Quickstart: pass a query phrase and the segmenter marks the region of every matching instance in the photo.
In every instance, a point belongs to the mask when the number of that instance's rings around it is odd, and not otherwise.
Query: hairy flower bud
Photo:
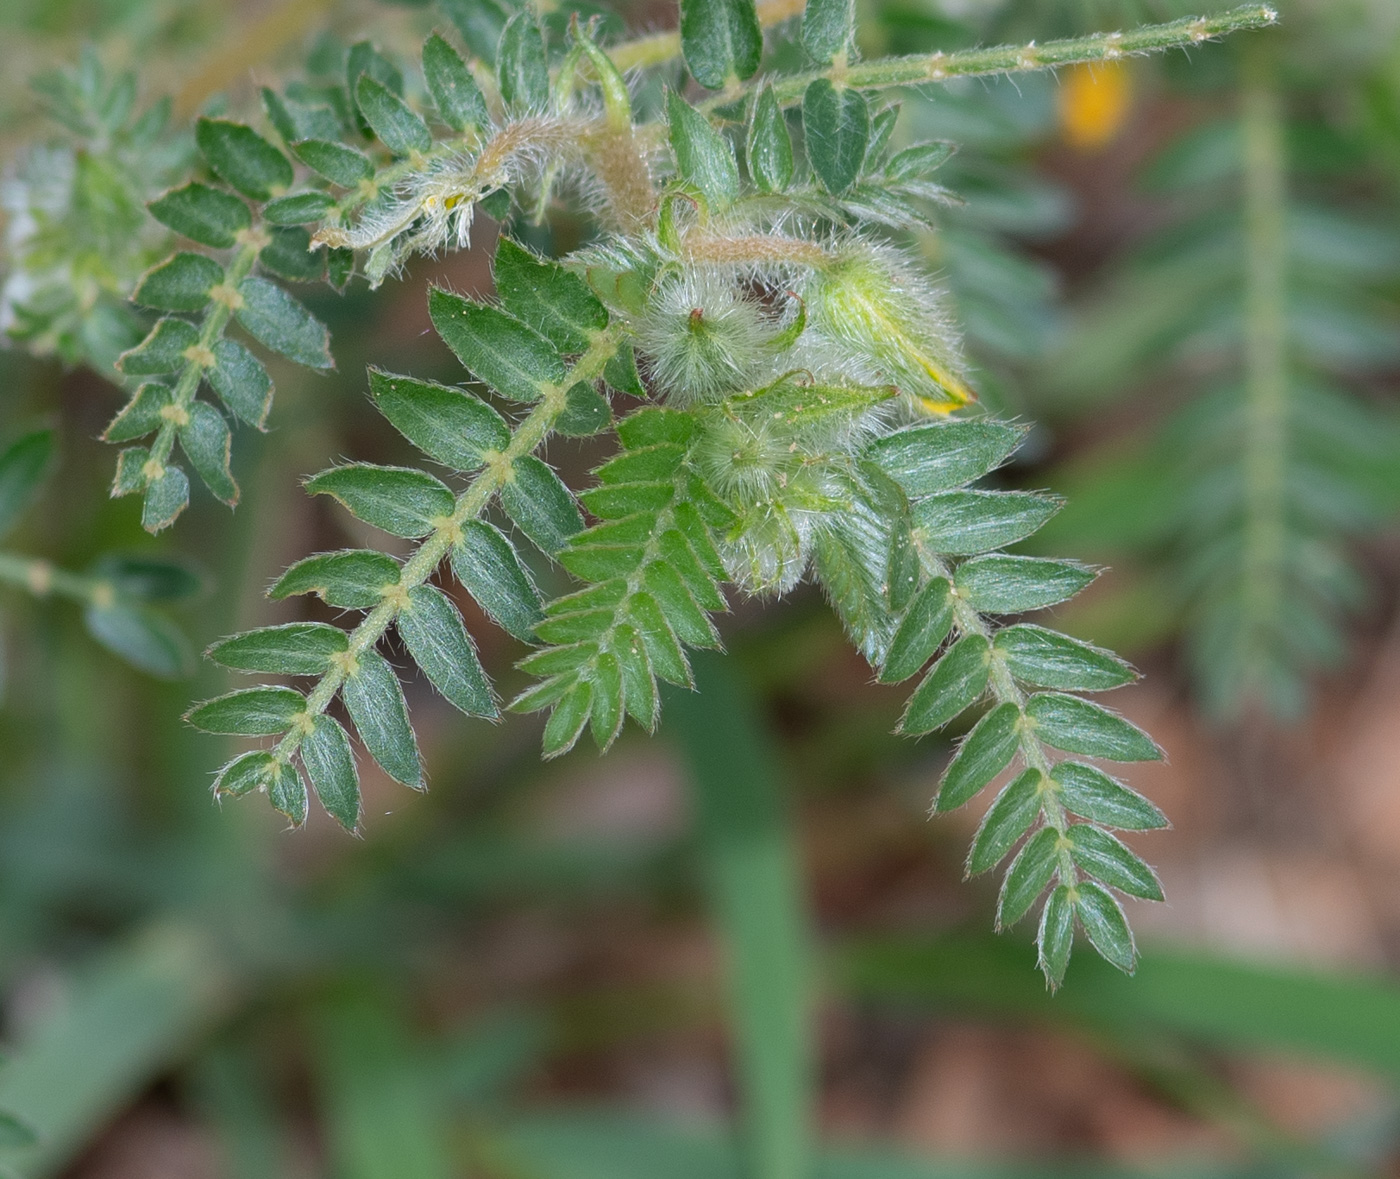
[[[713,401],[719,396],[749,387],[769,361],[766,346],[769,333],[764,322],[764,311],[758,304],[741,296],[731,283],[710,274],[684,274],[664,283],[637,324],[637,341],[655,386],[672,402],[682,405]]]

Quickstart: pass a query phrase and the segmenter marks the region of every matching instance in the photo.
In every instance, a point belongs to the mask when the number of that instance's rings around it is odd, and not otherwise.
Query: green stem
[[[1117,60],[1125,56],[1190,46],[1236,31],[1266,27],[1277,22],[1277,12],[1268,5],[1243,5],[1211,17],[1187,18],[1119,33],[1109,33],[1021,46],[1008,46],[882,59],[851,65],[836,64],[825,69],[781,78],[774,83],[775,95],[783,105],[799,102],[811,81],[826,77],[834,83],[862,90],[945,81],[954,78],[1050,69],[1065,65]],[[731,103],[733,96],[719,95],[704,102],[699,109],[708,110]]]
[[[82,576],[54,566],[45,560],[8,552],[0,552],[0,583],[20,588],[37,597],[45,597],[52,594],[82,603],[97,601],[112,594],[112,587],[107,582]]]
[[[370,610],[350,634],[347,654],[325,673],[308,696],[302,720],[285,734],[272,752],[283,765],[294,755],[314,718],[324,713],[343,685],[358,655],[373,647],[387,631],[406,602],[410,591],[426,583],[458,538],[463,524],[481,514],[497,491],[512,478],[515,462],[540,447],[566,406],[568,390],[581,381],[590,381],[598,377],[619,346],[615,331],[601,333],[558,385],[546,388],[540,400],[514,432],[507,448],[490,460],[470,486],[457,497],[453,512],[425,540],[402,567],[398,582],[386,592],[382,601]]]
[[[1286,192],[1283,118],[1269,46],[1251,44],[1245,53],[1242,110],[1244,149],[1245,292],[1244,360],[1245,422],[1243,455],[1245,508],[1242,581],[1246,642],[1256,646],[1269,640],[1265,633],[1278,619],[1282,604],[1286,522],[1285,517],[1288,397],[1286,345]]]

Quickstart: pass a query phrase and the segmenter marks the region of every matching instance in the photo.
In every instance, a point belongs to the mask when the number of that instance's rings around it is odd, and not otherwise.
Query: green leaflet
[[[488,453],[504,451],[510,440],[510,430],[502,417],[481,399],[455,388],[371,369],[369,373],[371,393],[380,412],[411,442],[431,458],[455,470],[472,471],[482,467]]]
[[[1061,693],[1041,693],[1031,697],[1026,706],[1027,718],[1038,738],[1047,744],[1067,752],[1125,762],[1162,759],[1162,752],[1147,734],[1120,716],[1098,705]]]
[[[1136,677],[1132,668],[1113,653],[1044,628],[1027,624],[1006,627],[997,633],[994,646],[997,654],[1016,678],[1036,686],[1083,691],[1094,691],[1114,688],[1130,682]]]
[[[55,456],[55,432],[49,428],[25,433],[10,443],[0,454],[0,535],[8,533],[35,498],[44,480],[52,468]]]
[[[999,929],[1013,925],[1025,915],[1048,884],[1054,874],[1058,861],[1059,833],[1052,827],[1046,826],[1039,829],[1023,846],[1006,872],[998,900],[997,925]]]
[[[1003,547],[1025,538],[1037,530],[1059,509],[1060,501],[1053,497],[1025,492],[953,491],[941,493],[920,500],[912,506],[914,522],[928,548],[935,552],[952,555],[976,554]]]
[[[312,190],[276,198],[263,208],[263,218],[274,225],[295,226],[323,220],[334,206],[335,202],[328,193]],[[260,257],[260,262],[267,263],[265,255]]]
[[[170,464],[165,467],[160,475],[145,484],[145,494],[142,510],[142,526],[147,532],[155,533],[171,525],[189,503],[189,487],[188,478],[180,467]],[[143,470],[140,477],[145,478]]]
[[[801,29],[801,39],[803,47],[812,59],[821,64],[827,64],[835,55],[848,53],[853,48],[855,15],[853,0],[808,0],[804,11]]]
[[[407,603],[396,616],[395,625],[410,654],[433,685],[450,703],[468,715],[496,718],[498,709],[488,678],[479,661],[472,641],[455,606],[445,594],[433,586],[423,585],[410,590]]]
[[[269,802],[275,810],[287,817],[294,827],[299,827],[306,821],[309,803],[308,793],[305,781],[299,771],[291,764],[280,764],[268,788]]]
[[[1136,968],[1137,952],[1133,937],[1120,905],[1108,891],[1091,881],[1084,881],[1077,886],[1078,897],[1074,908],[1079,921],[1091,943],[1103,958],[1127,974],[1133,974]]]
[[[229,339],[220,339],[212,349],[215,360],[214,366],[206,371],[207,379],[227,408],[240,420],[261,430],[265,424],[273,396],[273,385],[263,364],[240,344]]]
[[[909,427],[875,441],[870,448],[871,456],[909,496],[916,498],[957,488],[986,474],[1000,465],[1023,440],[1026,432],[1024,427],[987,419],[957,420]]]
[[[322,250],[310,250],[310,234],[298,225],[273,226],[269,231],[270,241],[258,255],[258,265],[265,271],[294,282],[320,282],[325,276],[326,255]]]
[[[188,407],[188,422],[179,428],[180,446],[211,493],[231,507],[239,501],[239,489],[230,471],[231,434],[227,422],[217,409],[205,402],[195,401]]]
[[[174,679],[190,674],[191,657],[187,642],[179,629],[165,616],[137,604],[119,601],[109,606],[88,605],[83,614],[84,624],[89,634],[104,647],[133,666],[157,678]]]
[[[324,808],[345,830],[353,832],[358,829],[361,813],[359,782],[348,737],[338,721],[324,714],[314,718],[310,732],[304,736],[299,747],[303,765],[319,800]]]
[[[953,604],[950,585],[946,578],[937,578],[928,582],[918,593],[907,609],[891,641],[879,677],[881,683],[899,683],[917,673],[932,656],[949,632],[953,617]]]
[[[770,85],[760,91],[754,99],[748,131],[746,156],[750,177],[761,191],[773,193],[786,190],[792,179],[794,171],[793,146],[783,113]]]
[[[386,554],[368,550],[344,550],[307,557],[290,567],[267,593],[275,600],[298,594],[314,593],[331,606],[365,609],[378,605],[386,592],[399,583],[400,565]]]
[[[1011,781],[1001,792],[986,813],[974,838],[967,862],[967,876],[977,875],[995,867],[1029,828],[1040,812],[1040,798],[1045,776],[1037,769],[1029,767]]]
[[[206,650],[206,656],[222,666],[248,672],[294,675],[321,675],[329,669],[334,658],[348,650],[348,637],[342,629],[322,623],[296,622],[252,630],[217,641]]]
[[[739,196],[739,177],[737,163],[729,146],[706,118],[673,92],[667,94],[667,115],[670,131],[670,141],[680,175],[701,192],[714,210],[723,210]]]
[[[1094,767],[1066,760],[1055,765],[1050,775],[1062,804],[1072,813],[1107,827],[1130,830],[1145,830],[1168,826],[1166,816],[1149,801]]]
[[[361,180],[368,180],[374,173],[373,164],[364,154],[353,148],[333,141],[313,138],[297,143],[293,148],[299,160],[327,179],[344,188],[354,188]]]
[[[342,697],[362,742],[376,762],[394,779],[415,789],[425,789],[422,768],[415,737],[408,718],[406,702],[397,676],[382,655],[371,648],[358,653],[342,687]]]
[[[294,175],[291,163],[277,148],[246,125],[223,119],[200,118],[196,124],[196,143],[214,172],[243,195],[258,201],[265,201],[293,184]]]
[[[433,143],[432,136],[426,124],[396,93],[369,75],[365,74],[359,77],[354,90],[357,105],[361,114],[375,134],[394,154],[402,156],[429,150]]]
[[[763,40],[754,0],[680,0],[680,26],[682,51],[691,74],[703,86],[712,90],[722,90],[731,76],[740,80],[749,79],[757,70],[762,56]]]
[[[488,126],[490,119],[484,96],[464,61],[452,46],[438,34],[434,32],[425,43],[422,58],[424,76],[440,116],[447,125],[457,132]]]
[[[549,73],[543,36],[533,14],[527,10],[513,15],[502,30],[496,52],[496,70],[502,98],[507,106],[518,112],[541,112],[548,106],[550,91]]]
[[[542,615],[539,595],[509,539],[490,523],[470,519],[462,525],[463,539],[452,547],[451,558],[452,569],[456,577],[492,620],[517,639],[527,642],[533,641],[535,628]]]
[[[937,812],[952,810],[964,804],[983,788],[1010,762],[1020,741],[1021,713],[1017,706],[1009,702],[993,707],[977,724],[962,742],[942,781],[934,806]]]
[[[495,257],[494,274],[498,298],[506,311],[533,329],[563,353],[580,352],[588,347],[593,337],[608,326],[608,313],[583,280],[557,264],[539,258],[504,235],[499,240]]]
[[[1072,950],[1075,904],[1071,887],[1063,884],[1053,890],[1044,907],[1038,933],[1039,964],[1052,991],[1062,983]]]
[[[238,197],[196,182],[192,182],[182,187],[172,190],[148,204],[151,214],[164,225],[190,240],[215,249],[225,249],[233,247],[240,232],[251,228],[252,218],[248,206]]]
[[[149,458],[149,451],[143,447],[134,447],[123,450],[119,454],[111,492],[111,496],[118,497],[128,495],[144,489],[147,481],[144,471],[145,464]]]
[[[587,437],[599,433],[612,423],[612,411],[608,400],[587,382],[577,382],[568,392],[565,408],[555,423],[555,433],[571,437]]]
[[[1068,833],[1074,863],[1089,875],[1104,883],[1131,895],[1159,902],[1164,899],[1160,884],[1153,870],[1112,834],[1089,824],[1072,824]]]
[[[912,734],[922,734],[938,728],[952,720],[976,702],[986,688],[990,671],[990,646],[984,636],[972,634],[958,639],[934,666],[911,697],[900,723],[900,731]]]
[[[210,290],[224,279],[224,272],[221,266],[206,255],[188,252],[182,252],[148,270],[139,281],[132,297],[133,301],[157,309],[173,311],[199,311],[208,302]]]
[[[956,145],[945,140],[912,145],[895,154],[885,167],[884,174],[888,180],[895,183],[922,178],[945,163],[955,153]]]
[[[557,350],[542,336],[524,323],[500,309],[479,304],[435,287],[429,291],[430,316],[437,332],[467,368],[478,378],[503,395],[523,402],[539,399],[545,385],[557,385],[565,379],[566,368]]]
[[[285,732],[304,711],[305,700],[301,693],[285,687],[260,687],[239,690],[207,701],[189,710],[185,719],[195,727],[209,733],[240,735],[273,735]]]
[[[276,284],[258,277],[250,277],[239,284],[238,293],[242,301],[236,312],[239,323],[257,340],[270,349],[300,364],[316,369],[330,369],[335,367],[329,348],[329,331],[303,305]]]
[[[182,318],[166,316],[159,319],[143,342],[120,355],[116,366],[128,376],[161,375],[176,372],[185,364],[185,351],[198,343],[199,331],[195,325]]]
[[[802,104],[802,119],[808,159],[824,187],[832,193],[841,193],[850,187],[858,176],[864,161],[870,133],[869,115],[865,98],[859,91],[847,88],[837,89],[828,79],[818,78],[808,85]]]
[[[499,497],[502,509],[530,540],[547,555],[555,555],[566,544],[569,538],[582,529],[583,522],[571,493],[552,469],[534,456],[527,455],[516,460],[512,466],[510,479],[500,487]]]
[[[1034,557],[994,554],[966,560],[957,569],[954,580],[959,591],[977,611],[984,613],[1018,613],[1055,605],[1075,595],[1095,579],[1098,571],[1077,562]]]
[[[455,506],[455,498],[448,487],[431,475],[413,468],[386,467],[369,464],[350,464],[325,470],[307,480],[305,486],[309,494],[330,494],[360,520],[396,535],[408,538],[421,537],[432,531],[450,517]]]
[[[277,779],[279,767],[273,755],[260,749],[242,754],[225,764],[218,773],[212,789],[216,797],[238,797],[259,789],[265,789]]]

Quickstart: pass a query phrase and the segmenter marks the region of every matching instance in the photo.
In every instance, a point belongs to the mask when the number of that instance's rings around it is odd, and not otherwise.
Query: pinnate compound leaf
[[[279,769],[279,764],[270,752],[255,750],[239,755],[224,765],[218,772],[213,787],[215,797],[238,797],[256,790],[268,788],[276,779]]]
[[[540,398],[544,385],[557,385],[565,379],[566,367],[556,348],[536,331],[499,308],[482,305],[434,287],[429,294],[430,317],[438,333],[468,370],[499,393],[515,400],[530,401]]]
[[[510,443],[510,430],[503,418],[480,398],[455,388],[371,369],[369,373],[371,393],[379,410],[400,433],[432,459],[458,471],[473,471],[484,465],[486,454],[503,452]]]
[[[357,654],[353,671],[346,677],[342,690],[342,696],[362,742],[376,762],[394,779],[415,789],[425,789],[420,757],[398,677],[382,655],[371,648]]]
[[[325,326],[296,299],[276,284],[260,277],[251,277],[244,280],[237,289],[242,301],[236,312],[239,323],[264,346],[298,363],[314,369],[326,370],[334,368],[334,361],[329,350],[329,333]]]
[[[1132,668],[1113,653],[1039,626],[1020,624],[1002,629],[995,637],[995,649],[1013,675],[1019,680],[1036,686],[1081,691],[1097,691],[1118,687],[1136,678]]]
[[[973,841],[967,863],[967,876],[974,876],[995,867],[1029,828],[1039,813],[1044,775],[1037,768],[1028,768],[1011,781],[1001,792],[986,813]]]
[[[1051,880],[1058,864],[1059,832],[1051,826],[1044,826],[1028,839],[1011,863],[1004,878],[998,902],[997,929],[1009,927],[1021,919],[1029,910]]]
[[[670,142],[680,176],[702,192],[713,210],[723,210],[739,196],[739,176],[737,163],[729,145],[704,115],[697,111],[673,91],[667,94],[667,114],[670,130]]]
[[[356,83],[355,96],[360,112],[376,135],[395,155],[406,156],[414,152],[423,152],[432,148],[432,136],[426,124],[397,94],[367,74],[362,74]]]
[[[209,382],[225,405],[238,419],[261,430],[265,425],[273,394],[272,382],[261,362],[240,344],[233,340],[223,339],[215,344],[212,350],[216,363],[206,373]]]
[[[184,677],[191,670],[192,658],[187,641],[178,628],[162,614],[133,603],[119,601],[107,606],[89,605],[84,611],[84,624],[90,635],[104,647],[134,667],[158,678],[173,679]]]
[[[509,238],[502,236],[499,240],[495,257],[494,272],[497,294],[505,310],[537,332],[562,352],[581,352],[587,348],[595,335],[608,327],[608,312],[583,280],[556,263],[539,258]]]
[[[1039,739],[1058,750],[1122,762],[1160,760],[1163,752],[1146,733],[1119,715],[1099,705],[1062,693],[1042,693],[1031,697],[1026,706],[1027,717]]]
[[[360,520],[398,536],[412,539],[426,535],[452,515],[456,500],[449,488],[438,479],[418,469],[364,464],[347,464],[321,472],[307,480],[305,485],[309,494],[329,494]]]
[[[1091,944],[1103,958],[1122,971],[1131,975],[1136,970],[1137,951],[1131,930],[1117,900],[1105,889],[1091,881],[1084,881],[1077,885],[1076,914]]]
[[[1027,492],[954,491],[937,494],[920,500],[912,506],[914,521],[927,547],[934,552],[952,555],[977,554],[1000,548],[1029,536],[1058,511],[1061,501],[1053,497]]]
[[[572,536],[582,529],[583,521],[571,493],[556,473],[539,459],[528,455],[514,461],[511,478],[500,488],[499,496],[502,509],[530,540],[547,555],[557,554]]]
[[[328,194],[315,189],[279,197],[268,203],[263,210],[264,220],[274,225],[285,226],[298,226],[324,219],[334,206],[336,201]],[[266,265],[266,248],[260,260]]]
[[[807,0],[801,28],[801,42],[808,55],[816,62],[825,64],[838,54],[847,53],[854,45],[854,0]]]
[[[231,435],[227,421],[213,406],[201,401],[195,401],[187,408],[188,420],[179,430],[181,447],[200,477],[212,493],[223,502],[232,506],[239,501],[239,488],[230,471]]]
[[[291,163],[276,147],[246,125],[223,119],[200,118],[196,125],[196,143],[214,172],[232,187],[253,200],[266,201],[292,184],[294,175]]]
[[[215,249],[231,248],[236,242],[239,233],[250,228],[252,223],[251,212],[245,202],[232,194],[195,182],[170,191],[148,204],[148,209],[157,220],[183,237]]]
[[[900,731],[912,734],[927,733],[951,721],[976,702],[986,688],[990,672],[990,646],[985,636],[972,634],[964,636],[954,643],[930,671],[912,695],[900,724]]]
[[[195,325],[179,317],[165,316],[158,321],[142,343],[120,355],[117,361],[117,368],[128,376],[162,375],[175,372],[184,366],[186,359],[185,352],[199,342],[199,330]]]
[[[344,188],[354,188],[363,180],[369,180],[374,174],[373,164],[363,153],[351,147],[329,140],[312,138],[297,143],[293,149],[299,160],[334,184]]]
[[[168,311],[198,311],[208,303],[210,290],[223,280],[224,272],[221,266],[206,255],[182,251],[147,271],[139,281],[132,297],[133,301],[146,306]]]
[[[55,432],[51,429],[41,429],[28,432],[15,439],[0,454],[0,536],[8,533],[33,501],[52,466],[55,454]]]
[[[1164,897],[1159,880],[1150,867],[1115,836],[1092,824],[1071,824],[1068,833],[1075,864],[1087,874],[1103,883],[1130,895],[1160,902]]]
[[[171,464],[164,467],[161,473],[146,484],[142,513],[142,525],[145,530],[154,534],[171,525],[189,503],[189,483],[185,472],[178,466]]]
[[[502,99],[508,107],[521,112],[541,112],[548,106],[550,89],[548,66],[543,36],[533,14],[527,10],[515,13],[503,28],[496,51],[496,69]]]
[[[275,599],[313,592],[330,606],[365,609],[376,606],[390,589],[399,583],[400,565],[388,555],[370,550],[342,550],[307,557],[291,566],[267,593]]]
[[[871,447],[872,456],[885,472],[898,483],[908,496],[916,498],[957,488],[986,474],[1000,465],[1025,437],[1025,428],[1003,422],[982,419],[918,425],[900,430],[877,441]]]
[[[784,191],[791,182],[794,170],[793,146],[781,106],[778,102],[771,86],[765,86],[755,98],[747,138],[747,159],[750,176],[761,191],[772,193]]]
[[[879,677],[881,683],[899,683],[916,674],[933,655],[950,630],[953,616],[953,603],[950,585],[946,578],[937,578],[928,582],[918,593],[907,609],[890,643]]]
[[[494,718],[500,713],[488,678],[479,661],[474,646],[456,607],[446,595],[433,586],[421,585],[409,591],[408,602],[396,617],[396,627],[411,656],[441,695],[467,715]]]
[[[824,187],[830,192],[839,194],[849,188],[859,175],[865,157],[870,131],[869,113],[865,98],[859,91],[848,88],[837,89],[827,78],[818,78],[809,84],[803,98],[802,119],[808,159]]]
[[[188,712],[185,719],[195,727],[209,733],[231,735],[274,735],[286,732],[304,711],[305,699],[300,692],[284,687],[268,686],[238,690],[199,704]]]
[[[323,714],[315,717],[310,731],[303,737],[300,748],[302,762],[318,798],[325,809],[344,829],[353,833],[358,828],[361,812],[359,781],[349,740],[344,730],[336,720]]]
[[[763,46],[763,40],[754,0],[680,0],[680,27],[682,51],[691,74],[702,86],[712,90],[722,90],[731,76],[741,80],[751,77],[759,67]]]
[[[424,76],[440,117],[453,130],[461,132],[469,128],[489,126],[490,118],[484,96],[466,64],[454,48],[435,32],[426,41],[422,55]]]
[[[1054,889],[1047,900],[1042,913],[1037,939],[1039,954],[1039,964],[1051,990],[1057,989],[1063,981],[1072,950],[1075,908],[1072,889],[1063,883]]]
[[[1166,816],[1151,802],[1095,767],[1075,762],[1066,761],[1055,764],[1050,775],[1063,805],[1072,813],[1100,825],[1125,830],[1147,830],[1169,826]]]
[[[306,783],[299,771],[291,764],[279,764],[277,774],[268,787],[269,802],[276,811],[284,815],[296,828],[306,821],[309,803]]]
[[[971,559],[962,563],[956,571],[955,582],[960,594],[980,613],[1018,613],[1055,605],[1072,597],[1096,579],[1097,571],[1078,562],[1023,556],[992,554]]]
[[[451,560],[454,575],[492,620],[517,639],[527,642],[534,641],[534,631],[542,616],[539,595],[509,539],[490,523],[470,519],[462,527],[463,539],[452,547]]]
[[[944,776],[935,804],[936,812],[945,812],[963,805],[991,781],[1010,761],[1019,743],[1022,720],[1020,711],[1015,704],[1008,702],[994,707],[979,721],[960,745]]]
[[[247,672],[293,675],[321,675],[329,669],[336,656],[343,654],[348,648],[348,637],[342,629],[322,623],[294,622],[251,630],[217,641],[206,650],[206,656],[224,667]]]

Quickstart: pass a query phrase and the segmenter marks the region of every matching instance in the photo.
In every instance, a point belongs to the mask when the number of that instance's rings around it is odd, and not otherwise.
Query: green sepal
[[[330,668],[336,656],[343,654],[348,648],[348,636],[340,628],[316,622],[294,622],[246,631],[215,642],[205,652],[206,657],[224,667],[247,672],[292,675],[322,675]]]
[[[323,714],[314,718],[310,731],[303,737],[300,746],[301,760],[321,805],[346,830],[353,833],[358,829],[361,813],[361,802],[358,776],[348,737],[337,720]]]
[[[392,778],[414,789],[425,789],[421,760],[399,680],[387,661],[371,647],[358,653],[342,687],[342,697],[362,743],[374,759]]]
[[[305,710],[305,699],[301,693],[286,687],[266,686],[238,690],[199,704],[186,713],[185,720],[196,728],[211,734],[257,736],[285,733]]]
[[[1037,768],[1028,768],[1018,775],[1002,790],[984,816],[972,843],[966,866],[966,876],[976,876],[996,866],[1026,832],[1039,814],[1044,776]]]
[[[929,732],[948,723],[974,704],[985,690],[990,674],[990,646],[984,635],[968,634],[957,640],[933,667],[910,698],[899,727],[901,732],[918,735]]]
[[[1163,752],[1146,733],[1119,715],[1099,705],[1062,693],[1041,693],[1031,697],[1026,706],[1028,721],[1041,741],[1063,751],[1121,762],[1160,760]]]
[[[233,195],[196,182],[167,192],[146,206],[158,221],[182,236],[211,248],[226,249],[234,246],[239,233],[250,228],[252,223],[251,212],[245,202]]]
[[[120,371],[129,376],[163,375],[179,371],[186,362],[185,352],[199,343],[199,329],[187,320],[178,317],[166,316],[159,319],[145,339],[137,346],[121,354],[115,365]]]
[[[223,267],[207,255],[189,252],[180,252],[149,270],[141,277],[131,298],[138,304],[168,311],[199,311],[208,303],[210,290],[224,279]]]
[[[468,370],[504,396],[521,401],[532,401],[539,398],[545,385],[557,385],[565,379],[566,367],[556,348],[536,331],[499,308],[482,305],[435,287],[429,293],[430,317],[438,333]]]
[[[440,694],[466,715],[495,719],[500,713],[491,686],[457,608],[443,592],[432,586],[420,585],[409,591],[407,604],[397,614],[395,624],[411,656]]]
[[[200,118],[196,124],[196,143],[214,172],[232,187],[253,200],[266,201],[292,184],[295,177],[291,163],[276,147],[246,125],[223,119]]]
[[[248,277],[237,288],[242,301],[235,314],[239,323],[256,339],[271,350],[307,367],[323,370],[334,369],[335,363],[329,349],[329,333],[326,327],[297,300],[276,284],[260,277]]]
[[[399,564],[388,555],[370,550],[343,550],[310,556],[292,565],[267,592],[273,600],[313,592],[329,605],[343,608],[366,609],[377,605],[388,591],[398,584],[401,570]]]
[[[509,539],[490,523],[478,520],[470,520],[462,525],[463,539],[452,548],[451,561],[454,574],[468,592],[494,622],[514,637],[525,642],[533,642],[535,627],[543,617],[539,595]]]
[[[1010,761],[1020,741],[1021,713],[1014,703],[1007,702],[994,707],[982,718],[961,743],[943,778],[934,806],[936,812],[945,812],[961,806],[983,789]]]
[[[431,382],[369,369],[370,392],[378,409],[401,434],[431,458],[454,470],[471,471],[481,468],[488,454],[504,452],[510,441],[510,430],[503,418],[480,398],[458,389]]]
[[[391,467],[358,463],[329,468],[305,481],[308,494],[329,494],[360,520],[398,536],[412,539],[426,535],[452,515],[456,500],[451,490],[434,476],[414,468]]]

